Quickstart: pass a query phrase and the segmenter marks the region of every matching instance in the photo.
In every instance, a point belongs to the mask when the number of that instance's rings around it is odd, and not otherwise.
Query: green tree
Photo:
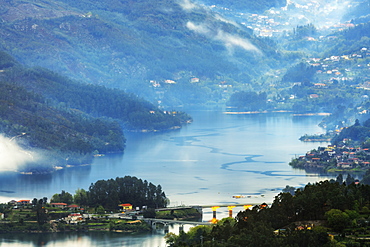
[[[156,217],[156,213],[154,208],[150,208],[146,209],[143,213],[143,217],[146,218],[154,218]]]
[[[83,189],[77,189],[75,192],[74,196],[73,197],[74,202],[79,205],[84,205],[84,206],[88,205],[89,202],[88,195],[87,191]]]
[[[72,194],[68,193],[70,192],[65,192],[63,189],[62,192],[59,194],[54,194],[51,199],[50,201],[56,203],[58,202],[63,203],[69,204],[73,203],[73,198]]]
[[[328,246],[326,245],[330,243],[329,237],[325,228],[320,227],[316,227],[311,230],[306,230],[308,229],[294,231],[290,233],[289,232],[283,240],[283,243],[278,246],[292,246],[307,247],[311,247]]]
[[[36,206],[38,202],[37,198],[34,198],[32,201],[32,205],[35,206]]]
[[[42,225],[46,223],[48,218],[45,208],[42,203],[43,201],[44,200],[40,199],[37,204],[35,209],[36,211],[36,215],[37,221],[39,225]]]
[[[296,188],[288,185],[286,185],[286,186],[282,191],[282,192],[289,193],[292,195],[296,194],[295,193]]]
[[[139,207],[146,206],[149,208],[157,208],[166,207],[168,201],[160,185],[157,186],[144,180],[144,181],[135,177],[127,176],[123,177],[117,177],[116,179],[100,180],[90,185],[88,193],[89,202],[90,206],[95,206],[101,205],[108,209],[116,209],[120,203],[130,203],[135,206]]]
[[[370,185],[370,170],[367,170],[364,176],[363,175],[363,180],[362,178],[361,183],[365,184]]]
[[[100,205],[100,206],[97,207],[96,212],[98,214],[104,214],[105,212],[105,211],[104,207]]]
[[[336,183],[337,182],[340,184],[344,183],[343,182],[343,175],[341,174],[339,174],[336,179]]]
[[[355,180],[350,174],[349,175],[348,173],[346,180],[346,185],[348,186],[356,181]]]
[[[338,232],[343,232],[344,229],[350,226],[350,218],[347,213],[344,212],[338,209],[332,209],[325,213],[326,219],[327,217],[328,224],[332,229]]]

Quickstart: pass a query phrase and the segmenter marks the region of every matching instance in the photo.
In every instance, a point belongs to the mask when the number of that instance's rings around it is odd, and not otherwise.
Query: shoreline
[[[332,114],[330,113],[293,113],[293,111],[284,110],[276,111],[267,111],[267,110],[265,111],[228,111],[224,111],[223,114],[232,115],[240,115],[255,114],[259,114],[278,113],[292,113],[293,116],[328,116]]]

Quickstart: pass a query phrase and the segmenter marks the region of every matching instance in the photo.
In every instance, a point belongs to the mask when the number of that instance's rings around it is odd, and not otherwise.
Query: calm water
[[[63,190],[73,193],[78,188],[88,189],[90,184],[100,179],[106,179],[129,175],[144,179],[156,184],[160,184],[174,206],[179,205],[202,205],[238,203],[242,205],[249,203],[271,202],[276,194],[287,185],[296,187],[328,178],[327,176],[292,169],[288,164],[291,159],[297,155],[302,155],[307,151],[318,147],[319,143],[302,143],[298,139],[302,134],[324,132],[317,125],[321,118],[316,116],[304,117],[296,117],[286,113],[247,115],[227,115],[220,112],[206,111],[191,112],[195,122],[180,130],[166,133],[136,134],[127,135],[127,147],[124,155],[113,155],[97,158],[91,166],[64,169],[49,175],[28,176],[10,173],[0,174],[0,196],[3,200],[41,198],[45,196],[49,198],[55,193],[59,193]],[[98,240],[87,235],[67,238],[63,237],[59,240],[45,246],[58,246],[64,244],[68,241],[75,243],[82,241],[88,246],[135,246],[132,241],[149,241],[147,246],[162,246],[156,242],[157,238],[161,240],[163,235],[159,234],[154,236],[114,237],[111,243],[107,245],[111,238],[104,235]],[[24,246],[39,246],[35,241],[26,241]],[[204,219],[212,218],[210,210],[205,210]],[[225,208],[218,211],[220,217],[227,216]],[[233,195],[244,195],[246,198],[236,199],[232,198]],[[139,242],[136,246],[146,246]],[[18,240],[14,241],[19,244]]]

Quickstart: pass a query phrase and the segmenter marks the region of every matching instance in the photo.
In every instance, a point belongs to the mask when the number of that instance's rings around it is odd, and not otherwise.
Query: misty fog
[[[20,168],[25,165],[29,162],[33,162],[39,159],[38,155],[34,152],[22,149],[17,142],[17,136],[10,139],[0,135],[0,171],[16,171]]]

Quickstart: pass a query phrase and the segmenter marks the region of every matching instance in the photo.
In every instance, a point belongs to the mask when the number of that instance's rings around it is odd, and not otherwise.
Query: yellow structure
[[[213,212],[213,216],[212,223],[217,223],[216,212],[217,209],[221,207],[219,206],[215,206],[211,207]]]
[[[119,207],[121,207],[123,211],[132,210],[133,206],[131,204],[127,203],[123,204],[120,204]]]
[[[233,218],[232,217],[233,208],[236,206],[228,206],[229,213],[229,217]]]

